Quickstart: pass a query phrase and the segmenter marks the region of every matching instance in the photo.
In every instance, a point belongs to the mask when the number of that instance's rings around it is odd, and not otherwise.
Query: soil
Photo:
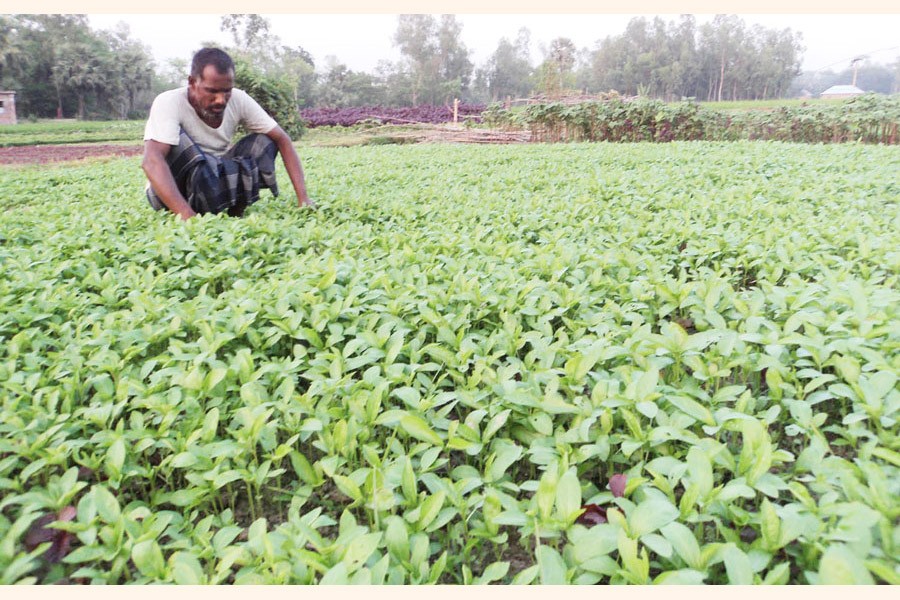
[[[52,145],[30,146],[0,147],[0,165],[44,164],[53,162],[76,161],[90,158],[107,157],[136,156],[143,152],[143,145],[138,145],[91,144],[93,145]]]

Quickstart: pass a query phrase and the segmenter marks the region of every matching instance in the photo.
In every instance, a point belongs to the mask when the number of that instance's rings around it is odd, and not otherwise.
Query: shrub
[[[268,77],[240,59],[235,59],[235,85],[246,92],[257,101],[266,112],[275,119],[282,128],[295,140],[299,139],[305,132],[306,128],[293,100],[290,88],[287,84],[273,77]]]

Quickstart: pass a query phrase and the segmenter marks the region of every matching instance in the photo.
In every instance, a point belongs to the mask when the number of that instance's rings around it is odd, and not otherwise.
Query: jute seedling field
[[[297,211],[292,199],[264,197],[243,219],[204,216],[185,223],[151,211],[142,198],[143,177],[136,158],[0,170],[0,582],[174,583],[898,583],[900,448],[898,442],[900,155],[896,146],[678,142],[669,144],[582,144],[485,147],[434,145],[301,149],[316,212]]]

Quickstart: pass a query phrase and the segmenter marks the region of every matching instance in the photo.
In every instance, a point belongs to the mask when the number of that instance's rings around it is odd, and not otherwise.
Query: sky
[[[900,14],[739,14],[745,23],[780,29],[788,27],[803,34],[803,70],[844,70],[852,57],[866,54],[874,62],[889,64],[900,57]],[[391,40],[397,25],[397,14],[267,14],[273,32],[286,46],[301,46],[311,53],[320,70],[327,56],[333,56],[352,70],[374,72],[379,60],[397,61],[401,56]],[[485,62],[496,48],[501,36],[513,40],[521,26],[530,29],[532,43],[531,58],[535,64],[543,57],[542,50],[556,37],[565,36],[571,38],[578,48],[593,49],[598,41],[607,36],[621,34],[629,20],[637,16],[652,18],[652,14],[457,14],[457,20],[462,23],[462,41],[472,52],[473,62],[478,66]],[[160,66],[173,58],[188,60],[203,40],[231,45],[230,35],[220,31],[221,14],[91,14],[89,18],[94,29],[111,29],[122,21],[129,26],[132,38],[147,44]],[[699,24],[710,20],[713,15],[696,15]],[[676,14],[660,15],[667,21],[678,19]]]

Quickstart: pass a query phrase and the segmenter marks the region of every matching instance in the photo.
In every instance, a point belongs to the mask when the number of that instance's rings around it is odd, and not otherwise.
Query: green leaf
[[[418,389],[411,387],[403,387],[394,390],[393,394],[399,398],[413,410],[418,410],[421,403],[421,394]]]
[[[634,401],[640,402],[652,399],[659,380],[659,371],[655,369],[650,369],[641,374],[636,383]]]
[[[610,524],[599,524],[587,529],[572,528],[569,532],[572,550],[572,556],[577,563],[582,565],[587,562],[602,556],[606,556],[618,548],[618,528]]]
[[[400,419],[400,426],[405,432],[416,439],[438,446],[443,446],[443,441],[433,429],[420,417],[416,415],[408,414]]]
[[[363,496],[362,492],[358,485],[348,477],[336,474],[333,477],[335,484],[342,493],[354,501],[358,502],[362,500]]]
[[[165,570],[165,562],[160,548],[156,541],[151,539],[136,543],[132,548],[131,557],[135,565],[142,574],[151,578],[161,578]]]
[[[521,571],[515,576],[511,582],[511,585],[528,585],[536,579],[540,573],[540,565],[534,565]]]
[[[495,562],[491,564],[484,570],[482,574],[474,583],[477,585],[485,585],[500,580],[505,577],[509,570],[510,565],[509,562],[504,561],[502,562]]]
[[[493,436],[507,421],[511,413],[511,409],[507,409],[500,412],[490,419],[490,420],[486,426],[482,435],[482,442],[486,444]]]
[[[445,570],[448,558],[448,552],[444,551],[432,565],[429,572],[427,583],[432,584],[436,583]]]
[[[319,581],[319,585],[347,585],[349,582],[349,575],[346,563],[340,561],[326,572]]]
[[[724,550],[722,556],[730,584],[735,585],[752,585],[754,582],[754,573],[749,559],[745,553],[733,544],[728,544]]]
[[[177,551],[169,559],[169,566],[175,583],[179,585],[200,585],[206,582],[205,574],[197,558],[191,553],[184,551]]]
[[[494,452],[493,459],[488,459],[488,466],[485,477],[486,481],[493,482],[500,480],[511,466],[519,460],[523,453],[522,447],[504,440],[495,440],[494,445]]]
[[[343,561],[348,564],[348,573],[352,573],[357,568],[359,564],[364,563],[372,554],[376,549],[382,538],[382,532],[375,532],[362,535],[352,540],[348,546],[343,557]]]
[[[823,585],[873,585],[874,581],[862,560],[845,546],[840,543],[829,547],[825,552],[819,562],[819,583]]]
[[[194,465],[199,461],[196,455],[190,452],[181,452],[173,457],[170,464],[172,468],[188,468]]]
[[[567,583],[567,570],[565,562],[559,552],[553,548],[541,544],[537,549],[536,555],[539,568],[540,582],[543,585],[562,585]]]
[[[213,488],[218,490],[235,481],[241,479],[241,474],[239,471],[232,469],[216,475],[212,482]]]
[[[635,538],[653,532],[676,519],[681,512],[667,500],[659,499],[650,499],[639,504],[631,513],[628,518],[629,533]]]
[[[763,581],[763,585],[784,585],[789,582],[790,574],[790,564],[786,562],[782,562],[777,565],[768,571]]]
[[[551,465],[544,473],[539,481],[538,488],[535,497],[538,509],[538,513],[541,520],[545,521],[549,520],[556,497],[556,493],[558,482],[558,475],[555,465]]]
[[[675,551],[682,560],[691,568],[697,570],[702,570],[706,567],[701,561],[701,553],[699,545],[693,532],[686,526],[678,522],[671,522],[661,528],[661,533],[672,545]]]
[[[267,533],[267,521],[265,517],[260,517],[253,522],[248,529],[247,544],[248,548],[257,556],[263,556],[266,550],[266,546],[268,538]]]
[[[384,535],[387,548],[389,553],[395,558],[401,561],[408,561],[410,556],[409,533],[406,523],[401,517],[394,515],[386,519],[386,526]]]
[[[649,419],[652,419],[656,417],[659,411],[658,405],[654,402],[648,401],[643,402],[639,402],[634,406],[638,411]]]
[[[714,481],[711,461],[705,452],[700,448],[696,446],[692,446],[688,452],[686,460],[687,464],[687,474],[698,489],[699,499],[703,500],[706,499],[713,487]]]
[[[318,477],[315,470],[309,462],[305,455],[296,450],[291,450],[289,456],[293,470],[304,483],[315,485],[318,481]]]
[[[121,514],[119,503],[113,494],[107,488],[100,486],[93,487],[93,493],[98,514],[106,523],[115,524],[119,521]]]
[[[561,518],[567,521],[574,521],[580,511],[582,502],[581,486],[575,468],[571,468],[560,478],[556,488],[555,504]]]
[[[687,415],[707,425],[712,426],[716,425],[715,419],[709,409],[692,399],[683,395],[674,394],[666,396],[666,400]]]
[[[176,506],[183,507],[192,506],[202,498],[206,493],[205,489],[197,488],[190,488],[188,489],[178,490],[167,495],[166,500],[170,503]]]
[[[654,579],[653,583],[657,585],[703,585],[706,574],[702,572],[690,569],[683,569],[675,571],[667,571],[662,573]]]
[[[759,513],[761,536],[766,549],[772,552],[780,548],[781,532],[781,521],[771,503],[767,498],[764,498],[761,504]]]
[[[639,584],[643,584],[647,582],[649,577],[649,561],[645,549],[638,556],[638,542],[627,535],[623,529],[618,532],[618,545],[619,555],[623,566],[629,575],[633,583]]]
[[[409,456],[404,456],[401,460],[403,464],[401,480],[401,487],[403,495],[407,502],[411,503],[415,501],[417,497],[417,479]]]
[[[126,448],[124,438],[118,437],[109,448],[106,457],[106,464],[107,472],[114,477],[119,475],[124,465],[126,454]]]
[[[428,527],[441,511],[446,495],[444,491],[440,491],[425,499],[421,506],[420,516],[417,523],[418,530],[421,531]]]
[[[640,537],[640,542],[643,544],[658,556],[668,559],[672,557],[673,546],[671,544],[666,538],[654,533],[650,533]]]

